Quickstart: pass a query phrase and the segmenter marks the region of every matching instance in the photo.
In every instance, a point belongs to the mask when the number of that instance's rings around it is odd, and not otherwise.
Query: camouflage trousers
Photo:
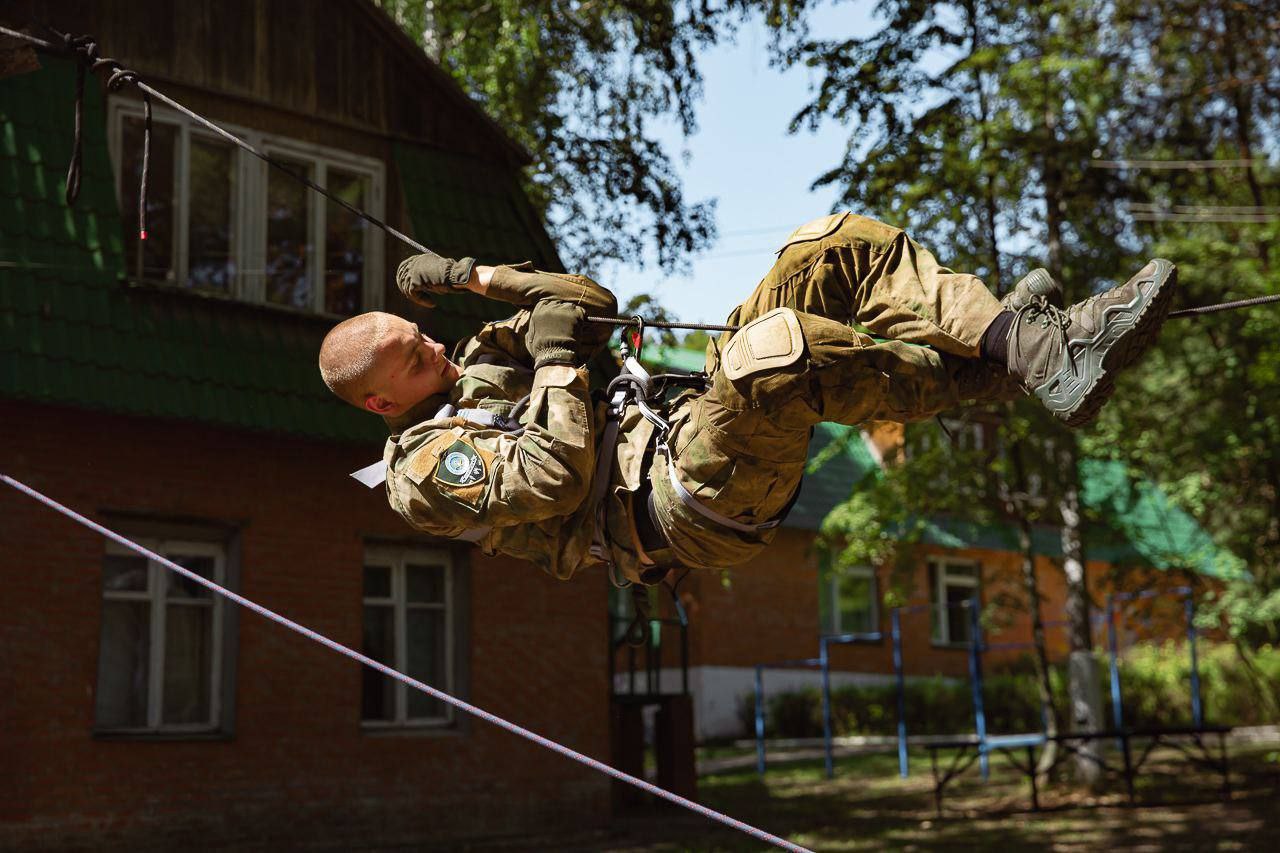
[[[968,402],[1012,399],[1024,392],[1005,372],[977,358],[982,334],[1002,308],[995,296],[975,276],[953,273],[900,230],[861,216],[838,214],[801,227],[787,242],[773,267],[748,299],[729,316],[730,324],[772,323],[774,334],[744,363],[733,340],[749,330],[724,335],[708,347],[709,390],[685,403],[673,414],[669,456],[657,455],[649,473],[658,519],[672,547],[653,555],[659,565],[677,562],[687,566],[724,567],[747,561],[774,537],[774,529],[734,529],[712,520],[689,505],[689,499],[747,528],[767,522],[782,513],[799,485],[806,464],[811,427],[822,420],[854,425],[875,420],[906,422],[926,418]],[[785,324],[793,338],[802,337],[799,354],[777,355],[789,345],[777,315],[765,316],[781,307],[794,310]]]

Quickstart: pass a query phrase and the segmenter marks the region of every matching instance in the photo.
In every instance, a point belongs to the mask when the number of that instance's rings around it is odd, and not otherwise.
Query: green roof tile
[[[386,434],[381,424],[334,399],[318,377],[314,359],[330,321],[169,290],[124,285],[122,225],[106,143],[104,102],[95,80],[85,87],[83,183],[77,206],[69,210],[61,197],[71,145],[74,65],[54,59],[38,72],[0,80],[0,352],[0,394],[139,415],[201,420],[221,425],[349,440],[377,442]],[[439,251],[497,261],[533,259],[542,268],[561,269],[557,256],[521,193],[517,175],[508,167],[404,144],[396,146],[396,160],[416,234]],[[486,320],[509,315],[510,307],[475,297],[442,298],[438,317],[447,319],[457,338],[470,333]]]
[[[531,260],[538,268],[556,271],[563,268],[552,244],[541,229],[519,186],[517,175],[507,167],[461,155],[398,142],[394,154],[413,230],[413,236],[434,251],[452,257],[474,256],[482,263],[499,264]],[[440,296],[430,318],[432,333],[452,342],[473,333],[483,322],[510,316],[511,307],[473,295]]]

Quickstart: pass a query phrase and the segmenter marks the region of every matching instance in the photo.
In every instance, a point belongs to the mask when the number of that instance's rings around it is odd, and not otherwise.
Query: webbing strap
[[[190,580],[264,617],[423,693],[600,772],[766,842],[796,853],[813,853],[810,850],[637,778],[429,685],[417,680],[287,618],[157,554],[72,510],[9,476],[0,473],[0,481],[80,524]]]
[[[716,512],[697,499],[679,480],[669,448],[666,444],[662,443],[657,448],[657,452],[666,457],[669,480],[681,502],[694,511],[714,523],[747,534],[755,534],[775,528],[783,521],[781,517],[759,524],[745,524]]]

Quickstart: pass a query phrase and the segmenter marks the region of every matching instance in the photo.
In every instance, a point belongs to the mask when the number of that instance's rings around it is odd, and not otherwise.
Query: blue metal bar
[[[809,658],[805,659],[794,659],[757,664],[756,666],[768,669],[775,669],[809,667],[819,666],[821,663],[821,658]]]
[[[1192,591],[1189,586],[1178,586],[1167,590],[1155,589],[1149,589],[1131,592],[1114,593],[1110,596],[1115,602],[1152,598],[1167,595],[1181,596],[1190,595]]]
[[[1194,601],[1192,594],[1188,594],[1184,600],[1184,604],[1190,660],[1191,696],[1193,725],[1198,729],[1203,728],[1203,712],[1200,675],[1198,666],[1197,633],[1194,620],[1195,616]]]
[[[1116,732],[1123,732],[1124,725],[1121,686],[1118,665],[1118,642],[1116,621],[1115,596],[1108,595],[1106,606],[1106,620],[1108,636],[1108,644],[1110,668],[1110,684],[1113,712],[1113,724]],[[1117,742],[1117,747],[1124,750],[1124,737],[1120,736]]]
[[[824,640],[831,644],[848,644],[862,642],[879,642],[883,640],[884,636],[882,632],[868,632],[864,633],[829,634],[820,636],[820,640]]]
[[[830,678],[830,671],[827,641],[825,637],[820,639],[821,680],[823,723],[824,760],[827,779],[833,778],[834,773],[833,762],[832,726],[831,711]]]
[[[891,612],[892,640],[892,654],[896,680],[896,691],[898,750],[900,777],[906,779],[908,774],[907,730],[905,716],[905,683],[903,661],[901,632],[900,609],[895,607]]]
[[[766,768],[766,760],[764,731],[763,666],[757,665],[755,669],[755,725],[757,752],[757,766],[758,774],[763,778]]]
[[[980,609],[979,601],[976,595],[969,602],[969,619],[970,627],[969,662],[980,766],[983,779],[989,779],[989,757],[986,741],[986,724],[983,700],[983,686],[981,660],[981,641],[979,613]]]

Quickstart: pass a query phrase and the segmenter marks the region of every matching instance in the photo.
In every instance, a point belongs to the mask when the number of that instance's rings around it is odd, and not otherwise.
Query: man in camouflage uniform
[[[900,229],[844,212],[808,223],[791,234],[770,272],[728,321],[743,327],[708,346],[709,388],[677,402],[665,435],[633,405],[623,412],[613,456],[598,470],[595,457],[605,407],[592,405],[582,364],[606,339],[609,329],[584,318],[615,311],[613,296],[589,279],[419,255],[402,264],[396,280],[408,297],[427,304],[432,293],[466,289],[521,306],[510,320],[490,324],[464,344],[458,366],[414,326],[389,315],[361,315],[334,328],[321,351],[321,367],[329,386],[351,403],[386,416],[393,432],[384,454],[389,502],[414,528],[441,536],[476,541],[485,549],[531,560],[559,578],[606,563],[627,579],[654,583],[673,567],[726,567],[747,561],[769,543],[803,475],[811,426],[826,419],[854,426],[868,420],[912,421],[973,401],[993,401],[1033,392],[1070,426],[1092,419],[1110,393],[1116,372],[1134,362],[1149,346],[1165,317],[1176,278],[1172,264],[1155,260],[1129,281],[1064,312],[1049,303],[1057,285],[1041,270],[1025,278],[1002,304],[975,277],[948,271]],[[608,472],[600,509],[589,499],[596,470]],[[430,361],[429,382],[410,383],[410,361]],[[453,410],[486,410],[498,419],[489,425],[458,417]],[[511,432],[501,419],[515,416],[523,432]]]

